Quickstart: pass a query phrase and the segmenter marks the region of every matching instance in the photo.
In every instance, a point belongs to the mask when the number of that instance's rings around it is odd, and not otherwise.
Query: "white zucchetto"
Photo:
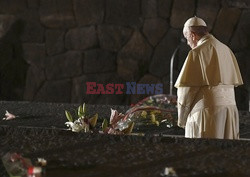
[[[199,26],[207,26],[205,22],[205,21],[200,18],[195,16],[195,17],[190,18],[185,22],[184,27]]]

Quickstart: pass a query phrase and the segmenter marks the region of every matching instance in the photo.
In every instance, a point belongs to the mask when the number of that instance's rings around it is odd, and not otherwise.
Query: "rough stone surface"
[[[102,25],[98,26],[98,35],[100,43],[100,45],[102,49],[106,49],[111,51],[115,51],[117,52],[129,39],[132,33],[132,29],[115,25]]]
[[[235,95],[236,103],[238,110],[249,110],[249,101],[245,98],[249,98],[249,94],[246,87],[243,85],[244,86],[240,86],[236,88],[235,89]]]
[[[176,30],[172,28],[171,27],[163,39],[155,49],[154,55],[153,55],[151,63],[150,62],[149,72],[154,75],[159,77],[163,77],[164,75],[169,74],[169,69],[171,57],[174,51],[179,44],[180,42],[180,37],[179,39],[180,34],[180,30]]]
[[[13,50],[13,46],[11,42],[9,43],[7,42],[6,44],[5,41],[0,41],[0,48],[1,46],[0,54],[1,58],[0,56],[0,63],[1,73],[3,73],[2,69],[3,71],[3,69],[8,63],[12,61],[12,56],[14,55],[13,52],[14,54]]]
[[[41,157],[47,160],[46,173],[47,177],[63,176],[64,177],[80,176],[83,174],[95,177],[106,176],[129,176],[136,177],[140,176],[149,177],[159,176],[165,171],[166,167],[173,167],[178,176],[185,176],[216,177],[220,176],[227,177],[249,176],[250,172],[249,168],[250,160],[250,143],[249,139],[234,140],[210,139],[191,139],[182,137],[184,133],[182,129],[174,128],[165,128],[157,132],[161,128],[155,126],[150,128],[146,127],[147,133],[143,136],[105,135],[97,132],[93,133],[76,133],[65,130],[65,124],[66,119],[64,111],[69,110],[73,112],[79,104],[15,102],[0,101],[0,114],[4,116],[6,109],[20,116],[20,118],[9,121],[0,120],[0,156],[2,157],[8,152],[19,152],[25,157],[34,160]],[[108,119],[110,115],[110,108],[116,109],[120,112],[124,112],[129,108],[124,106],[108,105],[87,105],[87,109],[91,115],[98,112],[99,116],[97,126],[100,126],[104,118]],[[250,138],[249,129],[250,125],[249,112],[240,112],[240,133],[241,137]],[[0,161],[0,177],[8,176],[2,162]]]
[[[25,11],[19,15],[18,16],[19,19],[22,24],[21,40],[24,42],[33,42],[42,43],[44,39],[44,33],[45,29],[44,28],[41,24],[39,18],[39,13],[37,9],[30,9],[26,11]]]
[[[0,3],[0,13],[4,13],[17,14],[28,9],[27,8],[26,0],[11,0],[13,1],[5,0],[1,0]]]
[[[140,11],[140,0],[133,0],[133,2],[132,4],[130,0],[107,0],[106,3],[106,16],[105,21],[108,23],[123,25],[126,25],[138,27],[141,25],[142,21]]]
[[[161,80],[157,77],[154,76],[150,74],[147,74],[145,75],[140,79],[138,83],[152,84],[151,83],[153,84],[154,83],[161,83]]]
[[[39,7],[39,1],[41,0],[27,0],[28,8],[33,9],[38,9]]]
[[[4,36],[10,29],[13,24],[16,20],[16,17],[13,15],[0,15],[0,19],[1,23],[0,28],[0,38],[4,37]]]
[[[93,26],[88,26],[90,27],[85,27],[72,29],[70,30],[66,33],[65,42],[65,47],[68,49],[74,49],[78,50],[91,48],[92,47],[97,46],[98,40],[95,27]]]
[[[74,8],[76,19],[78,26],[83,26],[88,25],[99,24],[103,22],[105,6],[105,1],[101,0],[74,0]]]
[[[46,51],[49,56],[52,55],[59,54],[63,52],[64,50],[64,43],[65,31],[63,30],[47,30],[45,35],[45,39]]]
[[[146,70],[147,70],[150,59],[152,53],[152,49],[145,39],[139,31],[135,31],[132,36],[130,40],[121,50],[118,54],[117,65],[118,69],[117,71],[119,76],[128,81],[132,81],[136,80],[143,75]]]
[[[121,50],[118,54],[118,58],[125,59],[123,60],[132,59],[145,62],[149,61],[151,56],[152,50],[152,49],[145,39],[139,31],[134,31],[134,32],[131,38],[128,42]]]
[[[174,0],[172,10],[170,21],[171,26],[174,28],[183,28],[183,25],[187,19],[193,16],[195,11],[195,0],[184,0],[186,1],[180,0]]]
[[[84,57],[83,72],[86,73],[100,73],[114,71],[116,70],[116,61],[115,54],[111,52],[100,49],[92,49],[94,50],[89,50],[84,52]]]
[[[22,98],[23,92],[25,84],[26,74],[28,66],[23,57],[22,44],[20,40],[20,35],[21,29],[19,28],[20,26],[20,21],[15,21],[11,26],[7,32],[5,34],[0,40],[0,99],[3,100],[14,100],[12,99],[21,100]]]
[[[210,32],[211,28],[212,29],[216,19],[218,12],[220,8],[220,3],[219,5],[218,0],[208,0],[210,1],[204,0],[199,0],[198,3],[197,12],[197,16],[203,19],[206,23]]]
[[[179,73],[184,63],[189,51],[191,50],[190,45],[189,47],[186,43],[182,43],[181,42],[180,47],[176,55],[174,62],[174,70],[175,70]]]
[[[245,50],[247,51],[243,51],[241,52],[235,53],[236,58],[239,64],[239,67],[241,71],[243,82],[244,80],[244,87],[248,88],[249,90],[250,88],[249,89],[250,82],[250,76],[249,78],[250,72],[249,68],[250,66],[250,61],[247,59],[250,57],[250,53],[249,50]]]
[[[232,0],[222,0],[222,6],[225,7],[234,7],[244,9],[244,8],[249,9],[250,7],[249,0],[236,0],[238,1]]]
[[[165,75],[162,79],[163,87],[164,89],[163,90],[164,94],[170,94],[170,74],[167,74],[169,75]],[[172,91],[172,95],[177,95],[177,90],[174,86],[176,80],[179,74],[179,71],[173,70],[173,80]]]
[[[175,83],[183,65],[187,56],[189,51],[191,50],[190,46],[187,45],[186,42],[182,41],[174,59],[173,68],[173,87],[172,91],[174,95],[177,95],[176,91],[178,90],[174,87],[174,85]],[[164,88],[167,92],[165,93],[170,93],[170,73],[163,77],[162,81],[164,84]],[[169,69],[170,71],[170,67],[169,65]]]
[[[84,96],[86,93],[87,85],[86,87],[86,82],[91,82],[96,81],[94,79],[96,79],[95,77],[91,77],[94,78],[92,81],[92,79],[91,79],[88,81],[88,76],[84,75],[83,76],[77,77],[74,78],[72,82],[72,87],[71,98],[71,102],[74,103],[85,103],[89,102],[89,99],[84,98]],[[93,95],[96,97],[98,96]]]
[[[171,13],[172,4],[173,0],[158,0],[158,15],[161,17],[165,18],[169,18]]]
[[[249,13],[250,5],[249,0],[132,0],[10,0],[0,0],[0,89],[0,99],[14,99],[15,95],[19,95],[17,99],[23,99],[23,87],[16,78],[27,80],[25,64],[18,63],[27,61],[31,66],[43,71],[50,76],[45,81],[69,78],[74,79],[82,76],[84,68],[90,73],[111,72],[118,75],[120,79],[127,81],[138,81],[149,73],[163,80],[169,77],[169,65],[171,56],[182,34],[183,23],[192,16],[196,15],[204,19],[208,25],[210,32],[240,55],[238,60],[245,84],[238,95],[243,98],[250,89],[248,78],[248,65],[247,60],[250,43],[250,32]],[[57,63],[52,67],[48,60],[52,58],[59,58],[71,51],[86,53],[93,50],[100,51],[108,51],[112,53],[110,62],[103,63],[96,56],[94,61],[89,57],[86,64],[77,62],[73,59],[69,67],[63,62]],[[174,77],[178,75],[189,49],[186,44],[181,44],[180,49],[177,53],[174,65]],[[101,96],[94,101],[105,103],[116,99],[109,97]],[[166,34],[172,30],[181,30],[175,34],[166,43]],[[125,99],[119,97],[117,104],[121,100],[129,105],[130,97],[124,94]],[[239,99],[247,107],[248,96],[245,96],[245,100]],[[56,69],[58,65],[60,69]]]
[[[1,82],[0,87],[0,96],[1,100],[22,100],[23,98],[24,89],[25,85],[27,69],[28,67],[27,63],[19,58],[16,58],[16,59],[9,62],[3,67],[1,68],[0,77]],[[18,65],[18,69],[17,67]]]
[[[56,79],[69,78],[74,76],[78,76],[82,74],[83,56],[82,52],[71,51],[67,51],[69,52],[59,55],[58,55],[51,57],[47,57],[46,60],[45,67],[46,65],[45,71],[47,79],[50,80]]]
[[[126,58],[128,59],[124,60],[120,58],[117,61],[117,72],[120,77],[126,81],[137,81],[135,80],[139,79],[138,73],[139,73],[140,64],[139,61],[131,59],[132,58]]]
[[[232,40],[231,39],[230,45],[234,51],[247,50],[249,50],[250,42],[250,21],[249,23],[250,15],[250,10],[244,10],[242,13],[238,23],[237,28],[233,35]]]
[[[125,94],[115,95],[117,94],[113,94],[111,95],[100,95],[100,97],[97,97],[99,98],[90,104],[94,104],[105,105],[113,104],[120,105],[127,104],[129,103],[124,102],[125,98]]]
[[[39,68],[44,68],[45,64],[44,65],[46,54],[45,50],[45,46],[44,44],[34,43],[25,43],[22,45],[23,51],[23,55],[26,62],[31,65],[34,65]]]
[[[148,74],[144,75],[137,83],[138,84],[155,84],[162,83],[160,79],[152,75]],[[155,95],[153,94],[131,94],[131,103],[134,104],[138,103],[138,102],[147,97],[151,95]]]
[[[240,110],[249,110],[249,100],[245,98],[249,98],[249,94],[248,89],[249,91],[250,80],[249,76],[250,74],[250,70],[248,69],[250,66],[250,60],[249,62],[250,52],[248,51],[241,51],[243,52],[235,53],[236,58],[238,62],[242,77],[244,84],[235,88],[235,95],[237,107]]]
[[[40,17],[41,23],[47,27],[52,28],[65,28],[74,27],[76,23],[73,11],[73,5],[71,0],[64,0],[62,4],[61,0],[41,0],[40,3],[40,7],[39,11],[40,13]]]
[[[86,86],[87,88],[86,84],[87,80],[88,77],[86,75],[82,75],[84,76],[77,77],[73,79],[72,84],[71,101],[73,103],[84,103],[89,101],[88,99],[84,98],[84,96],[86,93]],[[93,80],[88,81],[91,82],[95,80]]]
[[[178,76],[184,63],[189,51],[192,49],[185,43],[181,43],[179,48],[174,59],[173,70],[173,87],[172,91],[173,95],[177,95],[177,90],[174,86]],[[169,71],[169,74],[165,75],[162,80],[162,81],[164,85],[164,89],[169,95],[170,91],[170,73]],[[169,67],[168,67],[170,72],[170,67],[169,65]]]
[[[35,66],[30,66],[27,72],[26,84],[25,88],[26,88],[24,92],[24,100],[33,101],[33,99],[35,95],[39,89],[45,81],[45,75],[44,71],[39,68]]]
[[[236,8],[222,8],[219,13],[213,30],[213,34],[220,40],[225,43],[228,43],[232,35],[232,33],[236,25],[241,13],[241,10]],[[228,20],[225,19],[230,19],[230,21]]]
[[[90,175],[94,177],[103,176],[128,176],[135,177],[142,176],[149,177],[162,175],[167,167],[173,167],[178,176],[208,176],[212,177],[221,176],[229,177],[242,176],[249,176],[250,172],[248,168],[249,163],[249,141],[212,140],[204,139],[188,139],[173,136],[167,137],[162,136],[156,137],[152,133],[146,136],[126,136],[83,133],[73,133],[68,131],[48,129],[23,129],[18,127],[17,129],[11,128],[7,129],[1,128],[1,148],[1,157],[7,152],[22,152],[24,157],[35,159],[40,155],[49,162],[46,167],[46,176],[50,177],[59,176],[69,177],[73,176]],[[38,122],[43,118],[36,118]],[[112,171],[109,167],[112,166]]]
[[[166,32],[168,30],[169,26],[166,21],[160,18],[150,18],[152,19],[145,20],[143,27],[143,32],[147,38],[150,43],[154,46],[159,43],[159,42],[162,38]]]
[[[42,43],[44,39],[44,29],[41,25],[40,23],[36,22],[26,22],[28,23],[24,25],[24,32],[21,37],[21,38],[23,42],[35,42]]]
[[[68,93],[71,93],[72,81],[69,79],[65,79],[67,80],[48,81],[44,82],[42,86],[39,90],[37,94],[35,96],[33,101],[48,102],[55,102],[59,103],[61,102],[66,103],[70,102],[71,98],[71,95]]]
[[[142,0],[142,13],[143,17],[148,18],[157,17],[157,0]]]
[[[72,98],[71,102],[76,103],[85,103],[83,102],[90,104],[121,104],[123,103],[124,95],[117,95],[113,94],[111,95],[91,94],[87,94],[87,87],[86,83],[89,82],[95,82],[98,84],[104,84],[104,86],[109,83],[120,84],[123,82],[120,79],[116,77],[116,74],[112,73],[105,73],[101,74],[89,74],[83,75],[74,79],[73,78],[72,93]],[[94,88],[97,89],[97,88],[98,87]]]

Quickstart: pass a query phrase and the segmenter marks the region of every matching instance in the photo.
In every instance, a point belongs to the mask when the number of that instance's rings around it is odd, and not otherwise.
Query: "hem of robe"
[[[229,139],[239,139],[239,117],[238,110],[236,106],[237,105],[229,105],[225,106],[217,106],[209,108],[204,108],[198,111],[189,114],[188,118],[187,119],[185,130],[185,137],[188,138],[208,138]]]

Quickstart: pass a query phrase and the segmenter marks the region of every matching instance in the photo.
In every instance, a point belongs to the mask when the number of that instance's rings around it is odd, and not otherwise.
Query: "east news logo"
[[[110,83],[106,84],[106,85],[94,82],[86,82],[86,94],[163,94],[163,85],[162,83],[152,84],[138,84],[135,82],[126,82],[126,84],[120,84]]]

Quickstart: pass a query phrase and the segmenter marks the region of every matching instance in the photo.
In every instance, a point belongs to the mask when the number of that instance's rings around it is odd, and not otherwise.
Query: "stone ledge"
[[[147,177],[160,176],[166,167],[173,167],[179,176],[208,176],[212,177],[219,176],[229,177],[242,176],[250,176],[249,166],[250,162],[250,141],[244,140],[199,139],[189,139],[174,135],[175,131],[162,134],[156,131],[157,137],[152,129],[144,136],[114,135],[108,135],[96,133],[75,133],[65,130],[64,122],[66,121],[64,114],[65,109],[69,110],[77,108],[78,104],[58,103],[40,103],[28,102],[6,101],[0,101],[0,115],[4,116],[5,110],[20,116],[20,118],[8,121],[0,121],[0,154],[1,158],[6,152],[19,152],[25,157],[33,159],[40,157],[45,158],[48,162],[46,169],[46,177],[62,176],[67,177],[82,175],[82,174],[95,177],[104,176],[142,176]],[[109,117],[110,113],[110,108],[116,109],[120,112],[127,110],[128,106],[110,105],[86,105],[90,113],[98,112],[103,117]],[[249,112],[240,112],[240,124],[241,128],[246,134],[250,124]],[[0,161],[0,176],[7,176],[2,164]]]
[[[20,152],[25,157],[33,159],[40,157],[45,158],[48,162],[46,169],[46,177],[62,176],[66,177],[77,176],[84,174],[94,177],[105,176],[130,176],[134,177],[139,176],[149,177],[161,175],[166,167],[173,167],[179,176],[208,176],[212,177],[219,176],[229,177],[242,176],[250,176],[249,166],[250,162],[250,141],[245,141],[206,139],[189,139],[178,137],[166,137],[149,135],[147,136],[130,136],[81,133],[76,133],[56,129],[32,128],[10,127],[8,128],[0,127],[0,143],[1,147],[0,152],[1,157],[8,152]],[[0,176],[6,176],[4,169],[0,161]]]

